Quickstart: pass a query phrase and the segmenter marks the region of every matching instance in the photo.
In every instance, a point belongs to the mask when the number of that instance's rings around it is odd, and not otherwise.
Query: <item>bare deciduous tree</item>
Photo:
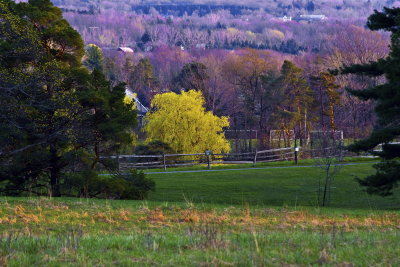
[[[335,177],[341,169],[342,165],[341,163],[343,159],[343,146],[341,137],[339,132],[330,130],[328,131],[324,131],[314,132],[311,136],[311,142],[312,154],[314,165],[320,168],[322,172],[318,180],[318,191],[317,189],[318,197],[318,205],[326,206],[330,205],[331,201],[331,195],[333,182]]]

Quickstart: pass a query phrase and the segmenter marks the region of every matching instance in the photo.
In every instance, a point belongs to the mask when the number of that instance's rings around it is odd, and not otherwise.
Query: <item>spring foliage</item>
[[[147,134],[147,143],[155,140],[159,140],[170,145],[173,150],[178,153],[196,153],[203,152],[208,149],[214,153],[229,152],[230,146],[222,132],[224,128],[229,126],[229,122],[227,117],[219,117],[214,115],[210,112],[206,112],[204,106],[205,100],[200,91],[191,90],[177,94],[173,92],[156,95],[153,100],[151,105],[153,110],[147,116],[148,124],[144,127]]]
[[[90,44],[86,46],[85,51],[85,55],[83,59],[83,65],[89,69],[91,71],[95,70],[93,69],[103,70],[104,66],[104,56],[102,51],[101,48],[94,44]]]

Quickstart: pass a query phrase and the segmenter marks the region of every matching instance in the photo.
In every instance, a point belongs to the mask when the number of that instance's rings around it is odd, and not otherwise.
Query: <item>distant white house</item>
[[[200,49],[205,50],[206,48],[206,44],[204,43],[198,43],[197,45],[196,43],[196,47],[195,45],[196,49]]]
[[[287,22],[292,21],[292,17],[291,16],[287,17],[289,16],[282,16],[284,17],[280,17],[279,19],[284,22]]]
[[[153,50],[153,46],[151,45],[145,45],[144,50],[146,52],[151,52]]]
[[[315,21],[320,21],[325,20],[328,18],[324,15],[300,15],[300,16],[295,18],[295,20],[300,21],[310,21],[308,22]]]
[[[134,53],[134,50],[132,48],[128,47],[120,47],[119,46],[118,51],[121,51],[125,53]]]

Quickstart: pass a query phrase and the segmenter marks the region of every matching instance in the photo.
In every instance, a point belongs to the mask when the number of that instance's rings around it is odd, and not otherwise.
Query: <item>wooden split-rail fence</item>
[[[120,170],[122,171],[130,169],[147,169],[156,168],[165,169],[175,167],[202,165],[211,168],[212,165],[223,164],[253,164],[255,167],[257,163],[266,162],[297,160],[299,151],[291,147],[286,148],[272,149],[252,152],[238,153],[224,153],[214,154],[209,151],[204,153],[188,154],[171,154],[149,155],[124,155],[112,156],[111,158],[117,161]]]

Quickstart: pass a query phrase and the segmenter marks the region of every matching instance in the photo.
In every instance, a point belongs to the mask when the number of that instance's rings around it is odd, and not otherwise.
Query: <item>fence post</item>
[[[164,152],[162,153],[163,159],[164,170],[166,171],[167,168],[166,163],[166,157]]]
[[[210,169],[210,157],[211,151],[210,150],[206,150],[205,153],[205,154],[207,158],[207,168]]]
[[[298,163],[298,154],[299,148],[297,147],[295,147],[295,153],[294,151],[295,161],[296,166]]]
[[[298,155],[299,147],[298,149],[297,144],[296,135],[295,138],[294,143],[295,149],[294,153],[295,159],[295,163],[297,166],[298,162]]]
[[[117,161],[118,171],[122,171],[120,169],[120,165],[119,154],[117,154],[116,159],[117,157]]]
[[[254,157],[253,166],[254,168],[256,165],[257,157],[257,153],[258,153],[256,149]]]

